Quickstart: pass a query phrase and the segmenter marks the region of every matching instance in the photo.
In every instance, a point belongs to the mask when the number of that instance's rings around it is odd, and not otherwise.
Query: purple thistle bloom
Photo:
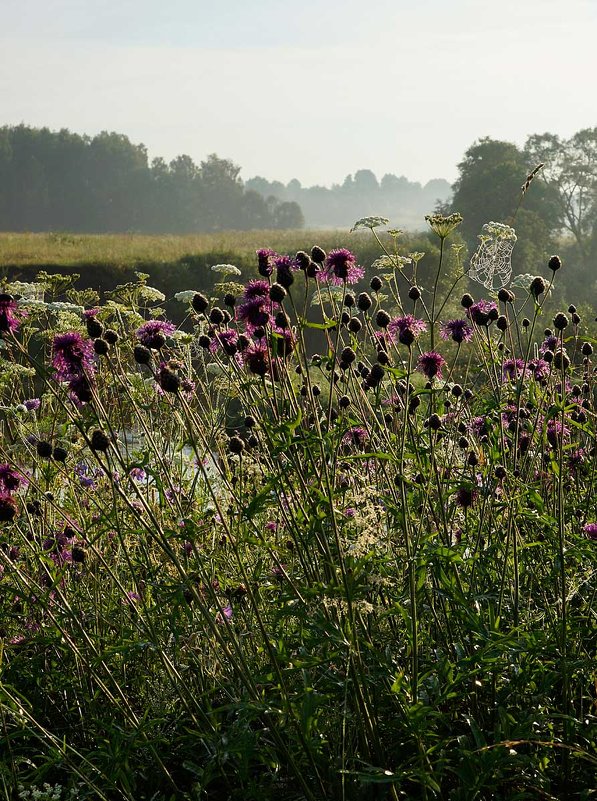
[[[342,439],[342,444],[345,446],[352,446],[358,448],[362,448],[369,439],[369,435],[366,429],[361,426],[354,426],[345,433]]]
[[[471,507],[475,502],[478,496],[478,492],[475,488],[468,486],[460,486],[455,494],[455,501],[458,506],[464,509]]]
[[[28,411],[35,411],[39,409],[41,405],[41,400],[37,398],[25,400],[23,404]]]
[[[364,275],[364,269],[356,264],[356,257],[348,249],[341,248],[330,251],[325,261],[325,268],[323,272],[318,275],[335,285],[354,284],[358,282]]]
[[[18,307],[18,305],[11,295],[4,293],[0,293],[0,332],[13,332],[18,329],[22,320],[26,316],[26,312]]]
[[[425,375],[431,381],[433,378],[442,379],[442,368],[446,363],[443,357],[437,352],[431,351],[420,355],[417,362],[417,369]]]
[[[589,523],[584,526],[583,530],[586,535],[589,539],[593,541],[597,541],[597,523]]]
[[[0,492],[12,493],[16,491],[22,484],[26,483],[26,479],[21,474],[15,471],[9,464],[5,463],[0,465]]]
[[[403,317],[393,318],[387,326],[387,336],[392,345],[397,337],[400,343],[409,346],[414,342],[419,335],[427,330],[427,326],[423,320],[417,319],[412,315],[407,315]]]
[[[567,439],[570,432],[568,428],[562,425],[561,421],[557,419],[550,419],[547,424],[545,431],[546,437],[552,448],[556,449],[559,445],[561,439]]]
[[[472,328],[465,319],[454,319],[448,321],[441,326],[440,331],[440,335],[445,341],[450,339],[459,344],[463,342],[467,342],[471,340],[473,336],[473,330]]]
[[[256,251],[256,253],[258,260],[258,268],[259,274],[265,277],[269,277],[273,273],[274,260],[278,255],[274,250],[263,248]]]
[[[533,359],[528,363],[528,367],[532,374],[534,379],[538,381],[541,381],[548,378],[551,371],[551,368],[549,363],[543,359]]]
[[[60,381],[70,381],[77,378],[86,373],[91,374],[95,372],[93,341],[84,339],[79,332],[68,332],[54,337],[52,348],[52,365],[56,371],[56,378]]]
[[[490,313],[498,310],[495,302],[491,301],[487,301],[482,299],[470,306],[466,311],[467,315],[476,325],[483,326],[487,326],[490,321]]]
[[[168,321],[150,320],[140,326],[136,331],[136,335],[141,344],[150,349],[160,349],[165,343],[166,337],[172,335],[176,329],[174,325]]]
[[[521,377],[525,372],[528,373],[528,365],[525,370],[525,363],[523,359],[518,358],[516,359],[508,359],[503,362],[502,369],[503,381],[514,380]]]
[[[269,295],[269,285],[268,281],[256,279],[258,280],[250,280],[246,286],[243,295],[243,301],[248,301],[257,298],[259,298],[265,301]]]
[[[269,310],[271,307],[271,303],[268,298],[258,297],[248,299],[239,305],[237,309],[237,319],[241,320],[245,322],[250,334],[256,328],[265,326],[269,320]]]
[[[227,329],[221,332],[217,332],[211,341],[209,349],[212,354],[216,352],[220,346],[228,356],[234,356],[238,349],[237,344],[238,340],[238,336],[237,332],[231,329]]]
[[[549,350],[555,352],[557,348],[559,343],[559,338],[553,335],[549,335],[551,336],[546,337],[539,347],[539,352],[542,354]]]

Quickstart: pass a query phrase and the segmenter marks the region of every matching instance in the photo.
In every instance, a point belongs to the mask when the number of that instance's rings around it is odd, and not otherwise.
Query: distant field
[[[281,252],[289,252],[309,248],[315,244],[328,248],[342,245],[349,246],[364,242],[363,233],[351,234],[347,231],[262,230],[258,231],[229,232],[191,235],[163,235],[157,236],[130,234],[81,235],[62,233],[0,233],[0,267],[61,265],[73,267],[78,265],[103,264],[128,268],[143,264],[173,263],[193,254],[223,253],[236,254],[244,260],[253,256],[256,249],[263,247],[270,247]],[[370,245],[370,237],[365,237]]]

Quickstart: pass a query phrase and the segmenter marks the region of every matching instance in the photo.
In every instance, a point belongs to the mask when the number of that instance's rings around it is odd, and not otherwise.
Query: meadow
[[[0,260],[5,272],[0,303],[0,791],[4,799],[165,801],[210,799],[527,801],[594,798],[597,761],[597,508],[595,327],[580,304],[552,308],[566,263],[552,255],[536,275],[509,276],[513,229],[494,224],[472,265],[457,238],[460,216],[430,215],[428,233],[406,238],[373,216],[357,222],[355,233],[302,232],[199,237],[0,235]],[[73,286],[68,271],[83,272],[109,265],[103,297],[83,280]]]

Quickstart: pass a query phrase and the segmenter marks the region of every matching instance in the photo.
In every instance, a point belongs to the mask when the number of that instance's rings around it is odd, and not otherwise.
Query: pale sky
[[[244,180],[257,175],[286,182],[296,176],[304,185],[337,183],[360,168],[371,168],[379,178],[387,171],[423,182],[438,176],[453,181],[465,150],[479,137],[488,136],[523,144],[528,134],[550,132],[566,137],[583,128],[597,126],[597,0],[353,0],[0,0],[0,125],[27,124],[90,134],[108,130],[126,134],[133,142],[146,144],[150,155],[169,159],[186,152],[198,163],[212,151],[241,165]]]

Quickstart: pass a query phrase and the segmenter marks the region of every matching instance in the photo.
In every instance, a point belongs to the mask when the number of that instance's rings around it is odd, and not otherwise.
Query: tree
[[[280,203],[275,209],[273,217],[274,227],[280,229],[296,229],[304,227],[304,217],[299,204],[293,201],[288,201]]]
[[[573,236],[584,264],[591,256],[593,234],[597,226],[597,127],[580,130],[568,140],[562,140],[557,136],[548,133],[529,137],[525,147],[527,158],[536,163],[544,163],[544,167],[539,174],[538,181],[551,189],[557,204],[561,226]]]
[[[559,216],[554,189],[547,185],[532,184],[524,199],[524,214],[516,212],[521,196],[521,188],[533,165],[529,166],[528,157],[512,143],[495,140],[487,137],[476,142],[466,151],[463,161],[458,165],[459,176],[453,187],[454,195],[449,210],[460,212],[464,219],[460,230],[470,249],[474,251],[478,242],[477,238],[485,222],[492,221],[518,226],[519,242],[514,250],[513,263],[515,271],[530,270],[529,261],[534,263],[551,245],[549,234],[557,231],[559,224]]]

